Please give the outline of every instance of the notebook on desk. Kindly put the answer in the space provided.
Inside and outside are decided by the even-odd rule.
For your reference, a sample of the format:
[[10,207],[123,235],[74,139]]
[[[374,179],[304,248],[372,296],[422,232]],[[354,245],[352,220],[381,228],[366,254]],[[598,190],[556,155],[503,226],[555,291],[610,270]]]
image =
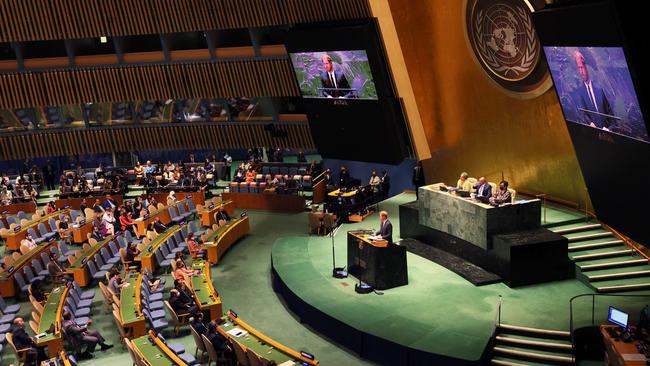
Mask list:
[[485,196],[478,196],[477,194],[476,199],[482,203],[489,204],[489,198]]

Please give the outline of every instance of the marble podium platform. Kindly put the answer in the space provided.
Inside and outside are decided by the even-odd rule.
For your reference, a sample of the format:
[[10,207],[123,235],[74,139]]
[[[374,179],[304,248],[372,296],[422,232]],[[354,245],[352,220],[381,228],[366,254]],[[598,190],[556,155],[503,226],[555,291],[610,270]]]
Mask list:
[[493,235],[539,228],[541,220],[541,201],[537,199],[520,201],[516,203],[495,207],[467,198],[463,198],[440,190],[440,184],[419,187],[419,215],[418,220],[419,224],[451,235],[486,250],[491,249],[491,239]]

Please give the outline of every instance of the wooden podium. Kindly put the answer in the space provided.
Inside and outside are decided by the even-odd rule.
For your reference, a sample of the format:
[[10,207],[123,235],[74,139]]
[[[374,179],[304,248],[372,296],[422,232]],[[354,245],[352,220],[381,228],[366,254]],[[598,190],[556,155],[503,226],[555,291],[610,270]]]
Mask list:
[[398,245],[389,245],[387,241],[383,240],[370,240],[371,232],[365,231],[348,231],[348,257],[347,264],[349,273],[359,279],[363,282],[379,290],[383,290],[401,286],[408,284],[408,277],[406,259],[406,248]]

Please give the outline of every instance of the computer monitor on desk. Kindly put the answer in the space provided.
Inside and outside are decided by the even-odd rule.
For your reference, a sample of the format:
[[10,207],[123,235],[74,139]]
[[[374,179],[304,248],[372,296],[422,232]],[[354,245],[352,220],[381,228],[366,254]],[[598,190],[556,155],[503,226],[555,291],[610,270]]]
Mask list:
[[625,329],[627,329],[628,324],[629,316],[628,314],[622,311],[611,306],[609,307],[608,316],[608,321],[612,323],[616,324],[624,328]]

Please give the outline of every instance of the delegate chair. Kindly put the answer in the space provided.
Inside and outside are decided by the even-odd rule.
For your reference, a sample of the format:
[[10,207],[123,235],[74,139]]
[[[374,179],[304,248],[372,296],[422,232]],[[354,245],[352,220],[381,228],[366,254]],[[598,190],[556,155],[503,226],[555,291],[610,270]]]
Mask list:
[[192,315],[188,313],[182,314],[177,314],[173,309],[167,300],[165,300],[164,303],[174,322],[174,328],[175,334],[177,337],[181,326],[188,324],[189,324],[189,319]]

